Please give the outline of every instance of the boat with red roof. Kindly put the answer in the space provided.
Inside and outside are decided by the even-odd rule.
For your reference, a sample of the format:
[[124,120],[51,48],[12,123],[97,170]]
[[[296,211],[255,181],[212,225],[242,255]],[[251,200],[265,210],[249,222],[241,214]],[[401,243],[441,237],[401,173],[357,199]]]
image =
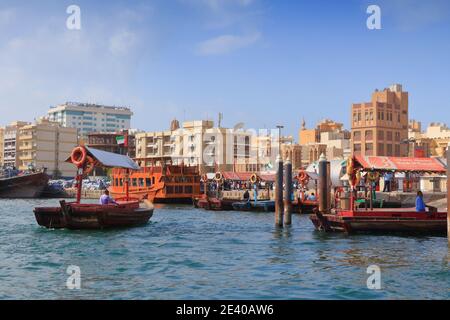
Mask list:
[[73,163],[77,168],[77,196],[75,202],[70,202],[60,201],[60,207],[36,207],[34,210],[35,217],[38,224],[47,228],[60,229],[58,228],[77,229],[102,229],[139,226],[148,223],[153,214],[154,209],[152,204],[148,199],[143,200],[131,197],[128,191],[129,180],[125,178],[125,196],[121,198],[116,199],[115,203],[105,204],[87,204],[81,203],[81,194],[83,177],[89,174],[97,165],[106,168],[120,168],[128,172],[140,169],[138,165],[129,157],[99,150],[83,146],[79,146],[73,150],[71,156],[67,161]]
[[[349,208],[336,208],[332,211],[327,208],[327,200],[322,200],[322,207],[310,216],[315,227],[319,230],[330,232],[336,232],[357,233],[361,232],[378,233],[387,233],[432,234],[445,235],[447,231],[447,212],[438,210],[432,207],[428,207],[426,212],[419,212],[414,208],[373,208],[373,182],[380,178],[382,173],[391,172],[401,172],[421,174],[426,173],[433,173],[442,174],[446,172],[446,165],[435,158],[413,158],[361,156],[357,155],[350,158],[347,162],[347,172],[350,184],[350,197]],[[364,173],[367,183],[368,192],[358,192],[357,188]],[[359,199],[363,199],[365,204],[362,209],[355,204]],[[324,174],[319,171],[319,175]]]

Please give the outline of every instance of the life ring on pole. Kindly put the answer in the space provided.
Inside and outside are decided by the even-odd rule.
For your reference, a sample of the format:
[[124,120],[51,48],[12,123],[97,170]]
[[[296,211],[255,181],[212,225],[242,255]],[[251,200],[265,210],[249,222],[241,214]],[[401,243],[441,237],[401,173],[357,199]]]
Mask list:
[[367,175],[367,179],[372,182],[378,181],[379,177],[380,179],[380,174],[377,172],[368,172]]
[[303,186],[306,186],[309,182],[309,176],[306,172],[302,170],[302,171],[299,172],[298,179]]
[[203,182],[207,182],[208,180],[207,174],[204,174],[204,176],[203,174],[201,178]]
[[252,174],[252,176],[250,178],[250,182],[253,184],[257,183],[258,179],[258,176],[256,174]]
[[85,175],[89,175],[94,169],[96,165],[96,161],[90,156],[87,156],[86,159],[86,164],[84,168],[83,173]]
[[71,156],[71,160],[73,164],[80,168],[81,167],[83,166],[86,160],[87,154],[86,149],[82,147],[77,147],[72,151]]
[[217,172],[215,175],[214,179],[217,181],[221,181],[223,178],[223,176],[221,172]]

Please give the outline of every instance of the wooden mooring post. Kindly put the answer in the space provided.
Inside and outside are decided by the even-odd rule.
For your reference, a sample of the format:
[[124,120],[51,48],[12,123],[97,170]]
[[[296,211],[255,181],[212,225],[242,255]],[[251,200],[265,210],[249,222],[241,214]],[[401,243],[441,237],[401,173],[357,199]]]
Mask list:
[[291,198],[293,193],[292,176],[292,164],[290,158],[291,157],[288,157],[284,166],[284,182],[285,186],[284,197],[284,226],[288,226],[292,224],[292,200]]
[[330,162],[326,158],[323,153],[320,157],[318,166],[319,168],[319,209],[320,213],[329,213],[331,207],[330,204],[330,186],[329,182],[330,176]]
[[284,212],[283,207],[283,161],[280,155],[278,155],[276,161],[276,167],[275,200],[275,225],[279,227],[283,227],[283,216]]

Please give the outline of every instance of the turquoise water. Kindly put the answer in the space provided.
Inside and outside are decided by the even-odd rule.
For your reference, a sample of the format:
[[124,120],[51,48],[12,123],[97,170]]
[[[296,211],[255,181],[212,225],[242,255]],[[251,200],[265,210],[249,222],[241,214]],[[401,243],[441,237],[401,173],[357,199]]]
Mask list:
[[[158,206],[150,224],[139,228],[109,231],[83,231],[49,230],[39,227],[36,223],[31,209],[35,206],[57,205],[58,200],[0,200],[0,299],[381,299],[448,299],[450,286],[449,253],[446,237],[347,236],[340,234],[323,234],[315,231],[307,216],[294,215],[292,228],[280,231],[274,227],[272,213],[206,212],[187,206]],[[366,272],[369,265],[378,265],[381,269],[381,290],[369,290],[365,282],[369,276]],[[80,266],[81,273],[81,290],[69,290],[66,286],[68,265]]]

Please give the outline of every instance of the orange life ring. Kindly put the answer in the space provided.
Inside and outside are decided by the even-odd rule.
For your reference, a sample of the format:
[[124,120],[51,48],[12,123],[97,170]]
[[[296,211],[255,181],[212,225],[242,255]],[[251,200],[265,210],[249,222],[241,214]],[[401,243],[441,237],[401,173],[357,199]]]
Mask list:
[[309,177],[307,173],[303,170],[299,172],[298,178],[301,184],[305,186],[307,185],[309,181]]
[[92,157],[88,156],[86,158],[86,165],[83,171],[84,176],[85,175],[89,175],[94,169],[96,164],[96,162]]
[[71,156],[71,160],[73,164],[80,168],[81,167],[83,166],[86,160],[87,154],[86,149],[82,147],[77,147],[72,151]]
[[368,172],[367,175],[368,180],[369,180],[373,182],[377,181],[380,178],[380,174],[377,172]]
[[222,173],[218,172],[215,174],[215,179],[216,181],[220,181],[224,178],[223,177]]
[[255,183],[258,181],[258,176],[255,174],[253,174],[250,179],[250,182],[254,184]]

